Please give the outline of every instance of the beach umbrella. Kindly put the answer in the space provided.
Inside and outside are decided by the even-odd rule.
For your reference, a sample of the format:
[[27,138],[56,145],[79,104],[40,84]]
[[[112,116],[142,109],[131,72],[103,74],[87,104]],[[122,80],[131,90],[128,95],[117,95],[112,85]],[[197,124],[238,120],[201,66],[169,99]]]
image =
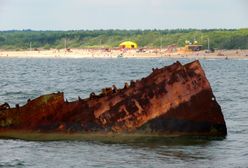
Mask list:
[[120,42],[119,47],[124,48],[128,48],[129,49],[134,48],[138,48],[138,44],[134,42],[130,41],[125,41],[121,43]]

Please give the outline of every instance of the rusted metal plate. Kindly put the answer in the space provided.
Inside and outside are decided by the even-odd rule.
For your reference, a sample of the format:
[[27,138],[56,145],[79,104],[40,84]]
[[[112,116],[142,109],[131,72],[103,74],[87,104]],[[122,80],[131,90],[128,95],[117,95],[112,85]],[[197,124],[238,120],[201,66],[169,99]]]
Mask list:
[[123,132],[128,133],[139,132],[150,133],[179,134],[206,135],[226,135],[227,133],[225,121],[221,109],[214,96],[212,90],[199,61],[194,62],[184,65],[177,62],[169,66],[159,69],[154,69],[150,75],[137,81],[131,81],[129,85],[127,82],[122,90],[115,87],[102,89],[102,93],[98,95],[91,93],[89,98],[85,99],[79,98],[77,101],[71,102],[64,101],[64,95],[60,92],[42,96],[28,102],[22,107],[9,108],[6,103],[0,106],[0,127],[3,129],[51,131],[60,131],[91,132],[95,131],[104,132]]

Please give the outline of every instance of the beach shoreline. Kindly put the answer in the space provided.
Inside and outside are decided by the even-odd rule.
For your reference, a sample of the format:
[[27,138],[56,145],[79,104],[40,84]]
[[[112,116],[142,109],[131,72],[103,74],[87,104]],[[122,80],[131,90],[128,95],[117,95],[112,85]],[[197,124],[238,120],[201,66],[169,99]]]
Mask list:
[[201,59],[248,59],[248,50],[217,50],[212,53],[208,53],[203,50],[196,52],[184,52],[180,51],[176,52],[167,52],[166,49],[160,49],[156,48],[154,49],[147,49],[143,50],[135,49],[128,50],[114,49],[66,49],[68,50],[62,49],[38,50],[35,51],[31,50],[19,51],[12,51],[0,50],[0,58],[178,58]]

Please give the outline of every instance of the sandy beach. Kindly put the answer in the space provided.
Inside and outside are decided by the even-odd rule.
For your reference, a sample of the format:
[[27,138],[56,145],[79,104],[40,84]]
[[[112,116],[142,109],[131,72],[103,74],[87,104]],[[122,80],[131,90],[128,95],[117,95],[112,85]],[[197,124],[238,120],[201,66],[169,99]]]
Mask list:
[[117,49],[73,49],[67,50],[63,49],[57,50],[59,49],[49,49],[51,50],[28,51],[4,51],[0,50],[0,58],[121,58],[119,57],[128,58],[158,58],[162,57],[169,58],[179,58],[214,59],[248,59],[248,50],[217,50],[213,53],[206,53],[205,51],[193,52],[184,52],[179,50],[178,52],[169,52],[165,49],[145,49],[141,51],[138,49],[125,50]]

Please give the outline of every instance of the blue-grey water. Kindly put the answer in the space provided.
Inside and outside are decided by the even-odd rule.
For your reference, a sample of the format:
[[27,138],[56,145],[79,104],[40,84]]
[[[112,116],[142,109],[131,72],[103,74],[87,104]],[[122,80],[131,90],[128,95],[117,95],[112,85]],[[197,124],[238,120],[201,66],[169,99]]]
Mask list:
[[[166,167],[248,167],[248,60],[200,60],[211,85],[218,102],[221,105],[228,129],[228,136],[224,139],[182,139],[172,138],[160,143],[156,143],[108,144],[97,142],[71,141],[35,142],[16,140],[0,140],[0,167],[38,167],[42,168],[63,167],[106,167],[116,168],[123,167],[127,168],[138,167],[150,168],[155,167],[159,168]],[[160,58],[154,59],[34,59],[0,58],[0,103],[9,102],[12,106],[17,103],[24,104],[26,100],[35,98],[42,94],[60,91],[64,92],[66,97],[69,101],[75,99],[79,96],[86,97],[93,91],[98,91],[103,87],[112,86],[113,83],[119,87],[123,87],[124,82],[143,77],[148,75],[153,67],[161,67],[175,62],[177,60]],[[179,60],[184,63],[193,60]]]

